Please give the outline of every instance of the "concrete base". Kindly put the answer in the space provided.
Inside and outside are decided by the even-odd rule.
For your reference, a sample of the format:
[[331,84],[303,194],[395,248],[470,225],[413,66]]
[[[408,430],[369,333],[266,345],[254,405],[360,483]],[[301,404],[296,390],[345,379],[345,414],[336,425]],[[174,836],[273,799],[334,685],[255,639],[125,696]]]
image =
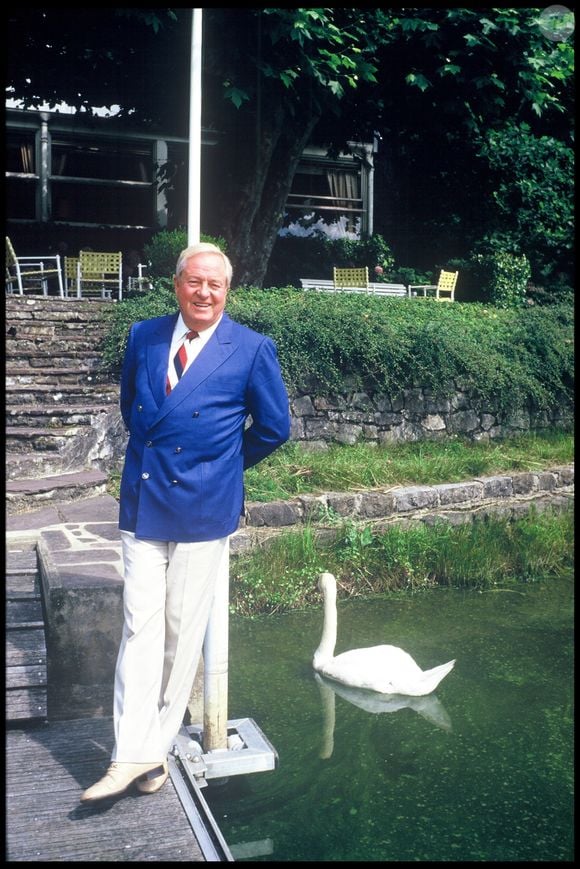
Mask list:
[[123,579],[120,534],[118,530],[118,504],[112,496],[104,495],[73,503],[54,505],[36,513],[9,516],[8,531],[10,538],[35,538],[39,556],[40,574],[44,603],[48,664],[48,718],[58,720],[112,715],[114,669],[122,632],[123,616]]

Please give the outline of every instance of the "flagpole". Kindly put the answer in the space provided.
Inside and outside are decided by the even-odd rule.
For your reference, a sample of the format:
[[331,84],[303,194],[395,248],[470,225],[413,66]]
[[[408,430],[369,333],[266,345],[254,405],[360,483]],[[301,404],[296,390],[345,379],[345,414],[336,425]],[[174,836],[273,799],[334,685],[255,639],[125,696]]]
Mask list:
[[191,53],[190,70],[190,89],[188,183],[188,246],[200,241],[200,193],[201,171],[201,114],[202,92],[201,86],[202,66],[202,8],[192,9]]

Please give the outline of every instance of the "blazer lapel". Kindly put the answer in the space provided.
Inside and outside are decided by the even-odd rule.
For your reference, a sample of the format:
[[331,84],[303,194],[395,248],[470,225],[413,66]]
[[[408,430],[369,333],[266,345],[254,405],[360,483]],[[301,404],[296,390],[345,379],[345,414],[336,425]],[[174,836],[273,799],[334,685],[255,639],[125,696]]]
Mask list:
[[166,397],[165,391],[168,363],[168,357],[174,328],[178,317],[178,312],[162,322],[147,348],[147,366],[150,385],[152,393],[158,407],[162,405]]

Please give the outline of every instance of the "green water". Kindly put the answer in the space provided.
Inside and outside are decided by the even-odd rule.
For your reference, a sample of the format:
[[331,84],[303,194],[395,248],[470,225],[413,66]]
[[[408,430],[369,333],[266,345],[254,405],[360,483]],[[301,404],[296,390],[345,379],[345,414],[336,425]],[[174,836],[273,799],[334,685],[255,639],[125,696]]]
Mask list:
[[235,777],[204,789],[205,797],[236,859],[266,861],[573,861],[573,580],[563,579],[484,593],[442,589],[410,596],[340,603],[337,651],[385,642],[405,647],[424,669],[456,657],[456,666],[427,701],[390,711],[370,712],[317,683],[310,663],[322,630],[322,611],[250,620],[232,619],[230,627],[229,718],[252,717],[276,748],[280,760],[276,770]]

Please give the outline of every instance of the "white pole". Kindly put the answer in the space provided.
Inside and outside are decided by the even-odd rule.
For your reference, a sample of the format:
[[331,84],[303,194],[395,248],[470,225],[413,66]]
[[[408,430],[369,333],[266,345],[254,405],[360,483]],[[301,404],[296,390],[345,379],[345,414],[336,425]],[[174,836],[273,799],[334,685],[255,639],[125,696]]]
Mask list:
[[229,644],[228,640],[229,616],[229,558],[228,562],[220,572],[216,585],[213,603],[206,631],[203,650],[204,656],[204,711],[202,748],[204,752],[227,748],[228,688],[228,658]]
[[201,169],[201,112],[202,94],[201,85],[202,63],[202,8],[192,10],[191,58],[190,71],[190,91],[188,185],[188,246],[200,241],[200,191]]
[[[228,643],[229,569],[219,578],[205,636],[203,649],[204,667],[204,693],[203,751],[227,748]],[[189,160],[188,205],[188,246],[200,241],[201,124],[202,91],[201,87],[202,69],[202,8],[192,10],[190,85]]]

